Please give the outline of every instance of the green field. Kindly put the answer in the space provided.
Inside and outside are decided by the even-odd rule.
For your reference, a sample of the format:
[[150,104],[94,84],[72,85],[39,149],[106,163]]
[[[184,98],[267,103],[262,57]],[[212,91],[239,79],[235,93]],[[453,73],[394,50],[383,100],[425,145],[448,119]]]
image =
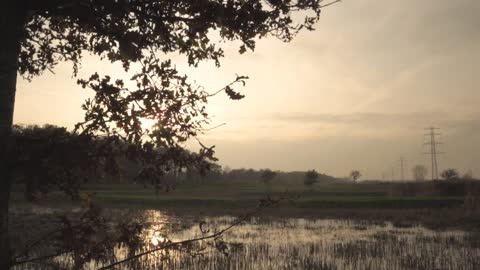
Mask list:
[[[183,208],[196,209],[202,208],[213,209],[235,209],[255,206],[260,200],[269,196],[276,198],[282,196],[292,196],[299,197],[285,207],[289,208],[308,209],[343,208],[403,209],[433,208],[454,207],[461,206],[464,200],[462,196],[401,196],[392,191],[393,186],[389,184],[341,183],[331,183],[317,184],[311,187],[307,187],[300,183],[273,183],[269,185],[260,182],[250,181],[217,181],[208,183],[196,184],[183,183],[176,185],[175,189],[168,192],[162,191],[157,192],[152,188],[131,184],[93,184],[82,186],[81,193],[92,193],[95,202],[112,207],[137,207],[161,209]],[[20,186],[14,194],[15,201],[21,201],[22,194]],[[54,193],[47,196],[47,201],[51,200],[56,201],[60,195]]]
[[[81,194],[91,194],[93,203],[105,208],[126,210],[147,209],[156,209],[190,215],[235,215],[249,212],[268,196],[275,198],[291,196],[296,198],[292,201],[284,201],[279,205],[265,210],[261,215],[268,216],[324,218],[391,221],[399,226],[420,224],[433,228],[457,227],[470,228],[477,227],[480,222],[480,216],[468,216],[464,206],[465,196],[461,194],[466,188],[457,182],[453,187],[439,183],[414,184],[412,193],[410,184],[390,183],[360,183],[336,182],[318,183],[309,188],[298,181],[280,181],[267,185],[259,181],[236,181],[211,181],[207,183],[181,183],[176,185],[175,189],[168,192],[162,191],[155,192],[154,188],[131,184],[88,184],[81,187]],[[42,206],[69,209],[83,205],[81,201],[73,201],[58,191],[52,192],[34,204]],[[26,202],[23,195],[22,186],[16,186],[12,196],[13,206],[28,207],[32,204]],[[409,190],[408,196],[402,194]],[[456,189],[461,192],[451,192]]]

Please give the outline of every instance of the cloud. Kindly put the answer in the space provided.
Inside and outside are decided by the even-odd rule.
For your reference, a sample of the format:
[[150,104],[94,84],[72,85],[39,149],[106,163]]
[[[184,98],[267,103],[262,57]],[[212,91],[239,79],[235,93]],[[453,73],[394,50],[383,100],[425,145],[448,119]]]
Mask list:
[[264,117],[256,117],[255,121],[259,122],[274,123],[278,123],[277,127],[295,129],[300,126],[309,127],[314,131],[316,127],[320,127],[324,126],[339,130],[339,136],[343,135],[345,130],[349,130],[349,134],[369,134],[374,136],[377,134],[381,136],[385,135],[385,132],[394,133],[397,135],[416,133],[420,133],[423,128],[433,125],[443,127],[449,132],[458,129],[465,129],[472,130],[479,126],[480,118],[480,113],[465,116],[464,114],[457,115],[446,112],[430,112],[385,113],[376,112],[364,113],[335,114],[321,113],[305,113],[301,112],[293,113],[283,113],[271,114]]

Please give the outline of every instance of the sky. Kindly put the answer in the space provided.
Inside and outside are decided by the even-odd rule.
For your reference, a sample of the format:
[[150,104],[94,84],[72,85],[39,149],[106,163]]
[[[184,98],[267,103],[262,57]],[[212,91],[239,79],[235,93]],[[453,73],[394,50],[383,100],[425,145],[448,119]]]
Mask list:
[[[173,56],[175,63],[195,81],[213,92],[233,80],[237,74],[250,76],[245,88],[239,89],[247,97],[240,101],[231,101],[225,96],[217,96],[209,104],[209,113],[214,116],[211,126],[227,123],[200,136],[204,144],[215,145],[220,164],[235,168],[269,168],[277,170],[300,170],[315,169],[320,172],[340,177],[347,176],[352,169],[360,169],[365,179],[400,179],[400,157],[405,159],[405,176],[411,179],[411,168],[417,164],[425,165],[430,170],[430,157],[421,153],[429,152],[424,128],[431,126],[439,127],[442,154],[438,159],[440,169],[455,168],[464,173],[471,169],[474,176],[480,176],[480,77],[478,72],[480,68],[480,0],[421,0],[345,0],[325,9],[315,31],[301,33],[293,42],[285,43],[273,38],[259,40],[255,52],[238,55],[238,44],[223,44],[227,55],[218,69],[212,63],[203,63],[197,69],[188,67],[184,58]],[[14,121],[23,124],[53,124],[70,127],[82,119],[83,113],[80,106],[90,93],[76,85],[70,65],[61,64],[54,70],[55,74],[48,73],[29,82],[19,79]],[[85,77],[96,71],[121,75],[119,67],[100,62],[92,57],[85,57],[80,75]]]

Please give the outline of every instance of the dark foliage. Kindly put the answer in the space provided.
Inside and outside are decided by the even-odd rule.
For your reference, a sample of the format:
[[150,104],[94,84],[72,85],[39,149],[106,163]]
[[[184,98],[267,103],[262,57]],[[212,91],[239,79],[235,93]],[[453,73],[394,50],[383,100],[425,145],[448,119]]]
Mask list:
[[15,125],[13,133],[14,148],[10,157],[14,168],[14,173],[19,180],[25,184],[26,188],[26,197],[30,200],[37,200],[41,194],[46,193],[51,187],[56,187],[62,190],[76,200],[78,196],[77,188],[80,183],[97,176],[96,172],[98,171],[100,164],[108,163],[108,156],[101,156],[100,145],[90,137],[70,133],[66,129],[53,126],[46,126],[42,127],[34,126],[23,127]]
[[262,181],[267,184],[269,184],[277,175],[277,173],[276,172],[269,169],[266,169],[262,171],[261,174]]
[[361,177],[361,175],[360,171],[356,170],[352,170],[350,174],[351,179],[355,182]]
[[319,176],[318,172],[315,171],[317,170],[310,170],[305,173],[304,182],[304,184],[308,186],[311,186],[317,182],[318,182],[318,178]]
[[441,177],[445,179],[446,180],[458,180],[460,178],[459,175],[458,171],[455,169],[450,168],[445,170],[441,173]]
[[35,201],[47,193],[51,188],[63,191],[73,199],[79,199],[78,187],[82,184],[88,182],[99,182],[104,178],[117,179],[126,170],[121,165],[130,164],[130,180],[160,189],[168,189],[172,188],[172,183],[163,180],[170,174],[187,170],[193,170],[200,174],[204,174],[215,165],[203,156],[188,151],[182,148],[165,148],[155,147],[151,144],[144,144],[142,148],[138,148],[135,144],[119,141],[114,137],[94,137],[83,134],[72,133],[63,128],[50,125],[42,126],[15,126],[13,134],[14,143],[11,158],[13,166],[13,172],[18,182],[24,184],[26,197],[31,201]]

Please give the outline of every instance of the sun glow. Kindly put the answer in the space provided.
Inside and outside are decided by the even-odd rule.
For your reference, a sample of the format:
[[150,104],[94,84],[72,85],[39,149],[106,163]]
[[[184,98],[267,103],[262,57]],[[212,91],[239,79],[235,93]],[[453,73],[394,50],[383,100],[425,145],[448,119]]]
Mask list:
[[145,129],[151,130],[156,121],[153,119],[149,119],[143,118],[145,119],[141,119],[141,125],[142,129],[147,130]]
[[159,236],[158,232],[155,232],[155,236],[154,234],[151,238],[151,243],[155,246],[159,245],[161,243],[165,242],[167,239],[161,236]]

